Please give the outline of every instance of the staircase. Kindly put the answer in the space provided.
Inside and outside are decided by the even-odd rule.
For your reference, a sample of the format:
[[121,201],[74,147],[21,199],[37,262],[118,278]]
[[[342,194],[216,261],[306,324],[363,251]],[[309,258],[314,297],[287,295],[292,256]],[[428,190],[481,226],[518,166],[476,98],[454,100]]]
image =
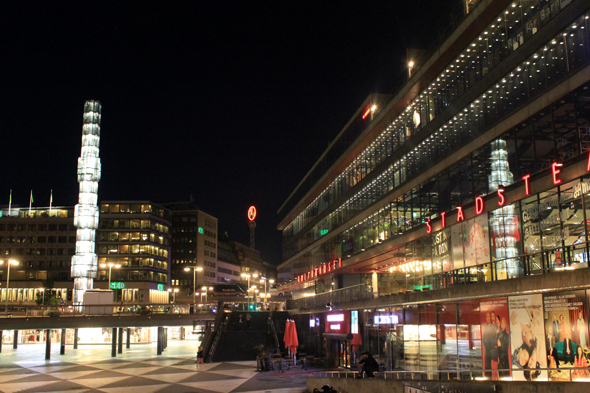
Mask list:
[[[227,322],[220,338],[212,355],[212,362],[256,360],[257,351],[253,348],[262,344],[266,348],[275,348],[275,342],[268,320],[269,312],[232,312]],[[248,313],[251,317],[250,328],[246,330],[246,316]],[[277,335],[280,343],[282,344],[282,337],[277,328]],[[276,311],[273,315],[273,321],[278,314],[283,314]],[[242,314],[243,325],[239,324],[240,316]],[[284,333],[284,320],[281,327]]]

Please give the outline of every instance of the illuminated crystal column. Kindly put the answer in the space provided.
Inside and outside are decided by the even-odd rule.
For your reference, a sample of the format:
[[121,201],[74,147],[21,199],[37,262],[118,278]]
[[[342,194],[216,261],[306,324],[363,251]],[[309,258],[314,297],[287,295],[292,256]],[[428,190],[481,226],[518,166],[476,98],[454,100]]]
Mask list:
[[[516,234],[518,222],[514,212],[514,205],[507,205],[492,212],[490,219],[490,224],[492,228],[494,247],[497,260],[504,260],[500,265],[506,265],[503,271],[500,266],[497,273],[504,280],[507,273],[511,277],[518,277],[518,259],[515,258],[518,254]],[[489,192],[496,192],[500,186],[506,186],[513,183],[513,176],[509,167],[507,146],[506,141],[502,139],[491,142],[491,173],[489,177]]]
[[84,303],[84,291],[93,288],[93,279],[97,277],[98,258],[95,252],[95,232],[98,228],[99,214],[97,203],[97,194],[101,171],[101,165],[99,155],[101,109],[100,102],[91,100],[85,102],[84,109],[81,156],[78,160],[77,174],[79,185],[79,201],[75,207],[74,224],[77,228],[76,241],[76,253],[72,258],[71,274],[74,279],[74,304],[80,305]]

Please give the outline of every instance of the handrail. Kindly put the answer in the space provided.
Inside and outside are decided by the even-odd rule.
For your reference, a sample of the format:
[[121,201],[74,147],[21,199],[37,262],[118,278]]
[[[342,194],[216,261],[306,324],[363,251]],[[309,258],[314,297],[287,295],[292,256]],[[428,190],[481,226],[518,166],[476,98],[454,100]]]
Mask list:
[[272,319],[272,310],[269,311],[268,319],[267,321],[270,326],[271,331],[275,344],[276,349],[276,353],[280,352],[279,346],[279,342],[275,325],[273,320]]
[[209,353],[209,357],[211,360],[213,356],[217,345],[220,340],[222,333],[225,329],[228,322],[229,316],[228,314],[221,323],[218,329],[215,329],[215,337],[210,349]]
[[[574,367],[570,368],[558,368],[513,369],[490,369],[448,370],[408,370],[377,372],[374,373],[375,378],[406,380],[467,380],[490,381],[496,380],[505,381],[517,381],[526,380],[536,382],[590,382],[590,368],[586,367]],[[310,377],[345,378],[354,378],[359,377],[359,372],[348,372],[324,371],[311,373]],[[503,373],[503,376],[493,379],[492,373]],[[548,371],[547,376],[540,378],[541,371]],[[564,371],[568,372],[568,378],[562,377]],[[554,374],[558,372],[559,376]]]

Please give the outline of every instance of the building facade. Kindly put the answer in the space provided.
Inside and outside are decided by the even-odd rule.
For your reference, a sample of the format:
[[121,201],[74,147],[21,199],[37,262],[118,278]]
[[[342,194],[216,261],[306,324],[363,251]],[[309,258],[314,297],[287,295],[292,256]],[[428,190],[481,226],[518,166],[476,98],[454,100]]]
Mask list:
[[168,303],[171,272],[171,255],[170,246],[171,234],[170,211],[160,205],[147,201],[106,201],[100,203],[100,218],[97,249],[99,269],[95,287],[105,289],[109,287],[116,292],[116,301],[139,303]]
[[[164,204],[171,212],[173,225],[172,234],[172,284],[175,288],[179,288],[181,293],[191,294],[194,287],[206,286],[217,283],[217,233],[218,223],[217,218],[200,210],[193,202],[174,202]],[[195,277],[197,282],[192,282]]]
[[[384,368],[409,370],[514,369],[514,379],[561,378],[556,374],[535,370],[549,367],[548,353],[554,349],[564,358],[564,340],[569,337],[585,355],[588,351],[588,246],[590,179],[590,98],[589,1],[494,1],[473,3],[459,26],[434,53],[420,62],[405,85],[393,97],[371,95],[281,207],[279,230],[283,231],[284,259],[277,274],[289,280],[280,288],[291,291],[295,300],[289,306],[298,310],[307,353],[316,352],[343,366],[352,364],[356,348],[363,347],[376,354]],[[355,335],[356,345],[342,338],[347,333]],[[489,377],[506,377],[501,370]],[[524,362],[525,352],[534,363]],[[561,364],[574,365],[569,357]]]

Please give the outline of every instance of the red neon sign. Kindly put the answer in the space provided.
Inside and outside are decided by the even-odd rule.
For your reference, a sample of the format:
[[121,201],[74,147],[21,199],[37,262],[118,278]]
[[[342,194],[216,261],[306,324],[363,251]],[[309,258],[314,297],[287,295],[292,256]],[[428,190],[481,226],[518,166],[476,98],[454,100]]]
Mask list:
[[427,227],[427,232],[429,235],[432,231],[432,228],[430,224],[430,219],[427,219],[426,223]]
[[371,110],[371,108],[368,108],[365,112],[362,117],[363,120],[370,114]]
[[302,282],[314,278],[318,277],[318,276],[337,269],[342,267],[342,259],[338,257],[338,259],[324,264],[313,269],[307,272],[297,276],[297,282]]
[[442,222],[442,227],[445,228],[446,226],[446,222],[445,215],[446,217],[446,212],[442,212],[441,214]]
[[590,171],[590,153],[589,151],[589,155],[587,167],[587,171]]
[[465,218],[463,213],[462,206],[457,206],[458,213],[457,214],[457,222],[460,222],[464,220]]
[[255,206],[251,206],[248,210],[248,219],[253,222],[256,217],[257,213]]
[[480,196],[479,196],[475,198],[475,202],[476,214],[479,215],[483,212],[484,208],[484,201],[482,197]]
[[561,171],[561,170],[557,168],[562,166],[562,164],[553,162],[555,163],[552,163],[552,174],[553,184],[556,185],[560,184],[562,181],[562,180],[557,178],[557,176]]
[[498,188],[497,193],[499,198],[498,203],[499,206],[503,206],[505,203],[505,198],[503,194],[504,193],[504,189],[502,188]]
[[[532,175],[528,174],[522,177],[524,178],[522,178],[525,182],[525,194],[528,196],[530,194],[529,185],[529,179],[531,176]],[[590,165],[590,160],[589,163]]]

